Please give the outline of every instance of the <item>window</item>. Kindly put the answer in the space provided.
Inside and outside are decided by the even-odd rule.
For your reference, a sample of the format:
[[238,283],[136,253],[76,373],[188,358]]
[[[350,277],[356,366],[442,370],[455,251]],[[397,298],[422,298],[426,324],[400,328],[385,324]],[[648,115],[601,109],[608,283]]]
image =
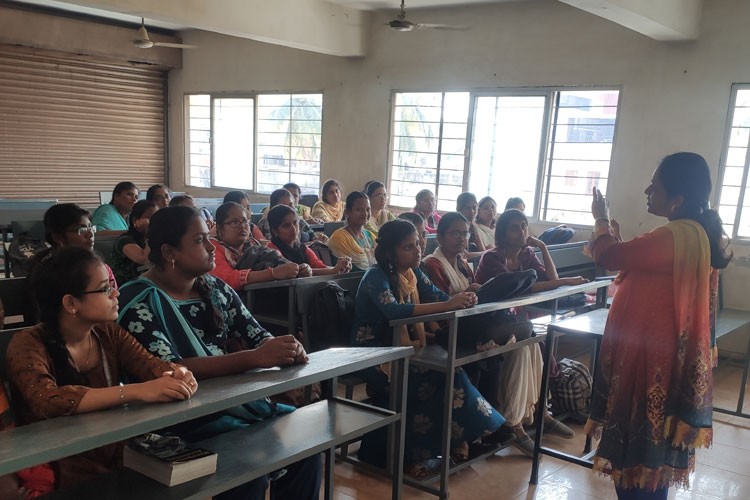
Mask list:
[[718,210],[723,222],[726,233],[733,239],[750,239],[750,193],[748,193],[748,166],[749,162],[748,151],[750,144],[750,84],[735,84],[732,89],[726,134],[721,162],[721,173],[720,188],[718,198]]
[[596,185],[605,192],[611,158],[619,96],[619,90],[594,90],[540,89],[498,92],[395,93],[390,181],[391,198],[394,205],[405,207],[413,206],[415,193],[424,188],[434,189],[440,210],[455,210],[455,198],[461,191],[469,190],[480,198],[490,194],[502,209],[508,197],[519,196],[524,199],[528,215],[547,221],[590,224],[589,206],[591,188]]
[[431,189],[436,197],[438,210],[455,210],[455,199],[462,192],[466,137],[466,130],[469,107],[469,93],[464,92],[450,93],[401,93],[395,95],[393,130],[391,176],[389,190],[392,205],[410,207],[415,204],[415,196],[422,189]]
[[246,189],[267,194],[290,181],[296,182],[305,190],[318,191],[320,172],[322,125],[322,94],[257,94],[248,96],[226,97],[206,95],[190,95],[186,97],[188,141],[186,158],[190,185],[201,187],[217,187]]

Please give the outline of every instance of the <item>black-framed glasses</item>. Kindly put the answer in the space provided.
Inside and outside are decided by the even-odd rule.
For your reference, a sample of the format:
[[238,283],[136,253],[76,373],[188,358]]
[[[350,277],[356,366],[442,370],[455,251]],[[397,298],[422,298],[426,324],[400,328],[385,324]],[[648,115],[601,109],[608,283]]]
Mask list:
[[249,226],[251,221],[246,218],[242,218],[244,219],[235,219],[225,222],[225,224],[235,228],[239,228],[245,226]]
[[83,295],[89,294],[102,293],[106,293],[110,299],[113,295],[115,290],[117,290],[113,282],[109,282],[111,283],[109,285],[96,290],[86,291],[82,292]]
[[79,236],[83,236],[88,233],[95,234],[97,230],[97,226],[93,225],[87,225],[85,226],[81,226],[67,230],[67,232],[75,233],[79,235]]

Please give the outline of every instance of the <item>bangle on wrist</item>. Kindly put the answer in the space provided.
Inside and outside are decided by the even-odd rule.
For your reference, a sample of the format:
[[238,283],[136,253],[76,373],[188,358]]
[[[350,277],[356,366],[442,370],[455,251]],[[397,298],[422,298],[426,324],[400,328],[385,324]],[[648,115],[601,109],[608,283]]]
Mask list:
[[607,217],[597,217],[595,220],[595,224],[601,221],[606,221],[607,225],[609,225],[609,218]]
[[125,386],[121,384],[119,387],[119,394],[120,402],[123,407],[127,407],[127,403],[125,399]]

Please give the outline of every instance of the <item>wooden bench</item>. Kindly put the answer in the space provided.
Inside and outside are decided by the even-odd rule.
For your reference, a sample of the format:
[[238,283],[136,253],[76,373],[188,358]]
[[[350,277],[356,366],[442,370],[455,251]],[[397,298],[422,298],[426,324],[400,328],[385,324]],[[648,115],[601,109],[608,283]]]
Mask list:
[[0,476],[23,468],[52,461],[158,429],[197,418],[294,388],[330,379],[386,362],[393,362],[396,379],[392,410],[381,409],[335,397],[298,409],[294,412],[197,443],[218,453],[217,473],[170,488],[129,470],[118,470],[94,480],[54,494],[49,498],[92,499],[205,499],[324,450],[327,456],[325,490],[326,498],[332,498],[333,452],[336,446],[378,428],[393,425],[391,437],[395,452],[391,457],[390,468],[393,478],[392,498],[399,499],[401,493],[403,450],[403,429],[401,415],[405,407],[404,376],[413,348],[360,348],[332,349],[311,354],[309,364],[268,370],[255,370],[247,373],[201,381],[199,391],[188,401],[163,404],[137,404],[84,414],[56,418],[4,431],[0,455]]

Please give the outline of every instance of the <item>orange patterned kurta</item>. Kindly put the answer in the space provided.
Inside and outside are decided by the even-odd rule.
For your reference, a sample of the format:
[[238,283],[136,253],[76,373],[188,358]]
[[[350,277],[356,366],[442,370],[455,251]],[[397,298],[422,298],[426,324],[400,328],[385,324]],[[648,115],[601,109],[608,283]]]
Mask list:
[[592,402],[591,423],[602,424],[603,433],[594,461],[594,470],[612,476],[617,487],[653,490],[675,484],[687,487],[690,472],[694,467],[694,449],[711,445],[712,384],[709,312],[710,251],[704,230],[694,221],[679,220],[627,242],[620,242],[608,233],[595,235],[590,249],[597,264],[611,270],[620,270],[619,286],[610,310],[603,340]]

